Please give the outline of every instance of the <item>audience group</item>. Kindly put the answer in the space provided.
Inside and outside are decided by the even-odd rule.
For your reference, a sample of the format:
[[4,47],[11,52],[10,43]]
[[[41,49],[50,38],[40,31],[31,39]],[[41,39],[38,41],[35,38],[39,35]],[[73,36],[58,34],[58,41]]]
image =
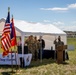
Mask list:
[[[37,39],[36,35],[35,37],[32,35],[30,35],[25,41],[24,45],[27,45],[28,47],[28,53],[32,53],[32,60],[37,60],[38,58],[38,54],[39,50],[46,48],[45,47],[45,42],[42,38],[42,37],[41,35],[39,39]],[[20,46],[21,46],[21,38],[20,36],[20,41],[18,41],[17,45]]]

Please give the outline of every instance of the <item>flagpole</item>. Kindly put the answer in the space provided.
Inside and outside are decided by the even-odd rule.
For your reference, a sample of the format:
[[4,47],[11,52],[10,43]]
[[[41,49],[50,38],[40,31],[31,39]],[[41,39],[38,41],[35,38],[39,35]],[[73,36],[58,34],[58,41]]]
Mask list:
[[[12,53],[12,47],[11,50],[11,60],[12,72],[13,74],[13,64]],[[10,12],[10,7],[8,7],[8,12]],[[10,34],[11,34],[11,33],[10,32]],[[11,37],[10,38],[11,40]]]
[[[18,53],[18,47],[17,49],[17,53],[18,61],[18,66],[20,72],[20,67],[19,62],[20,64]],[[17,71],[17,70],[16,69],[16,71]]]
[[[16,67],[16,73],[18,68],[20,69],[19,62],[19,57],[18,60],[17,60],[18,55],[18,51],[15,51],[15,55]],[[18,61],[18,65],[17,67],[17,62]],[[13,48],[16,49],[16,47]]]
[[13,64],[12,53],[12,48],[11,51],[11,61],[12,73],[13,71]]
[[[15,52],[15,56],[16,66],[16,71],[17,69],[17,65],[16,54],[16,50]],[[15,45],[14,48],[15,49],[16,49]],[[13,19],[13,14],[12,17]]]
[[[15,44],[14,45],[14,49],[17,50],[16,52],[15,50],[15,55],[16,67],[16,73],[17,71],[17,62],[18,60],[18,67],[20,70],[19,61],[19,57],[18,59],[17,61],[18,54],[18,48],[16,49],[17,45],[16,36],[15,27],[14,26],[13,15],[12,16],[12,24],[14,28],[13,30],[14,34],[14,39],[13,37]],[[17,54],[16,55],[16,53],[17,53]]]
[[[12,73],[13,71],[13,66],[12,55],[12,48],[11,51],[11,61]],[[10,7],[8,7],[8,11],[10,14]],[[10,32],[10,34],[11,34],[11,33]],[[11,37],[10,38],[11,40]]]
[[[16,56],[16,52],[15,50],[15,55],[16,67],[17,68],[17,63]],[[14,45],[14,49],[17,49],[15,47]],[[12,17],[13,19],[13,14]],[[18,69],[16,69],[16,70],[17,70]]]
[[[19,72],[20,70],[19,59],[18,57],[18,60],[17,59],[18,56],[18,48],[16,49],[16,45],[14,48],[16,51],[15,50],[15,55],[16,65],[16,73],[18,68],[19,68]],[[18,65],[17,67],[17,62],[18,61]]]
[[[16,71],[17,69],[17,60],[16,55],[17,57],[16,51],[15,51],[15,55],[16,67]],[[16,50],[16,47],[14,45],[14,49]]]

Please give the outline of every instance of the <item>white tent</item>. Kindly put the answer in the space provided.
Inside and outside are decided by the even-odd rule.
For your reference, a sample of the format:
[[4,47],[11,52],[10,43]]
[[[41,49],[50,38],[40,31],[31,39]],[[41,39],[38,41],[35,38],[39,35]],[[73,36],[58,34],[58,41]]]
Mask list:
[[16,20],[15,24],[16,30],[20,32],[21,33],[22,41],[22,53],[25,53],[23,52],[24,50],[24,37],[28,35],[41,36],[43,36],[43,38],[45,41],[45,46],[46,44],[45,49],[50,49],[52,45],[53,47],[54,49],[54,45],[53,42],[55,39],[56,38],[60,35],[62,39],[63,42],[64,40],[64,44],[68,44],[67,43],[66,39],[67,41],[67,37],[66,33],[54,26],[55,25],[47,24],[36,23],[21,21],[20,20],[18,21]]
[[[18,20],[15,20],[15,24],[14,24],[17,31],[16,30],[17,36],[21,35],[22,41],[22,56],[24,52],[24,37],[28,35],[41,36],[43,36],[43,38],[45,41],[45,49],[50,49],[52,45],[53,49],[55,48],[53,42],[55,39],[56,38],[60,35],[62,39],[62,42],[63,40],[64,44],[67,44],[67,37],[66,33],[54,26],[55,25],[47,24],[35,23]],[[1,34],[4,26],[4,24],[5,22],[1,22],[0,24],[1,26],[0,28]]]
[[[42,35],[44,40],[45,40],[46,45],[45,48],[46,49],[50,49],[52,45],[54,50],[54,47],[55,49],[53,42],[55,39],[56,37],[57,39],[58,35],[60,35],[62,39],[62,42],[63,40],[66,45],[67,43],[66,39],[67,41],[66,35],[67,34],[53,25],[49,24],[44,24],[38,23],[28,22],[20,20],[15,20],[15,25],[17,32],[16,30],[17,36],[20,36],[21,34],[22,38],[24,38],[24,36],[29,35],[39,36]],[[1,36],[4,26],[5,22],[3,18],[0,23],[1,27],[0,25],[0,34]],[[24,43],[24,42],[25,41],[21,42]],[[23,40],[25,39],[21,39]]]

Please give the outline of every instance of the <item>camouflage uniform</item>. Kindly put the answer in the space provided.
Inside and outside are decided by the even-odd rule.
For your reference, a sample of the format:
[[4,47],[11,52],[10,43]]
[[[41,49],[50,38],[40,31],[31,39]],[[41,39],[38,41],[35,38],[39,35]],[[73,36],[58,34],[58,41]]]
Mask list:
[[26,40],[26,41],[28,48],[28,53],[32,53],[32,59],[34,59],[34,40],[33,39],[30,39]]
[[34,40],[34,59],[37,60],[38,59],[38,55],[39,45],[39,41],[38,40]]
[[64,42],[60,41],[57,42],[56,40],[54,41],[55,47],[56,50],[58,46],[64,45]]
[[[65,42],[60,41],[62,40],[58,41],[55,40],[54,42],[56,51],[56,55],[55,58],[57,58],[57,47],[65,44],[63,43]],[[65,56],[63,54],[63,61],[65,61]],[[62,52],[65,54],[65,51]]]

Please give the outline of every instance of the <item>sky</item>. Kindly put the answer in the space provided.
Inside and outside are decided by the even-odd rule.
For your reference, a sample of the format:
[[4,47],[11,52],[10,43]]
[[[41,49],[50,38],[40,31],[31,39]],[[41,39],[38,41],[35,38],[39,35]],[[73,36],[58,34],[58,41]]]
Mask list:
[[10,12],[11,16],[13,13],[14,19],[26,21],[31,22],[37,22],[47,24],[52,24],[56,26],[62,30],[72,31],[76,31],[76,0],[0,0],[0,20],[1,18],[5,18],[7,17],[8,7],[10,7]]

